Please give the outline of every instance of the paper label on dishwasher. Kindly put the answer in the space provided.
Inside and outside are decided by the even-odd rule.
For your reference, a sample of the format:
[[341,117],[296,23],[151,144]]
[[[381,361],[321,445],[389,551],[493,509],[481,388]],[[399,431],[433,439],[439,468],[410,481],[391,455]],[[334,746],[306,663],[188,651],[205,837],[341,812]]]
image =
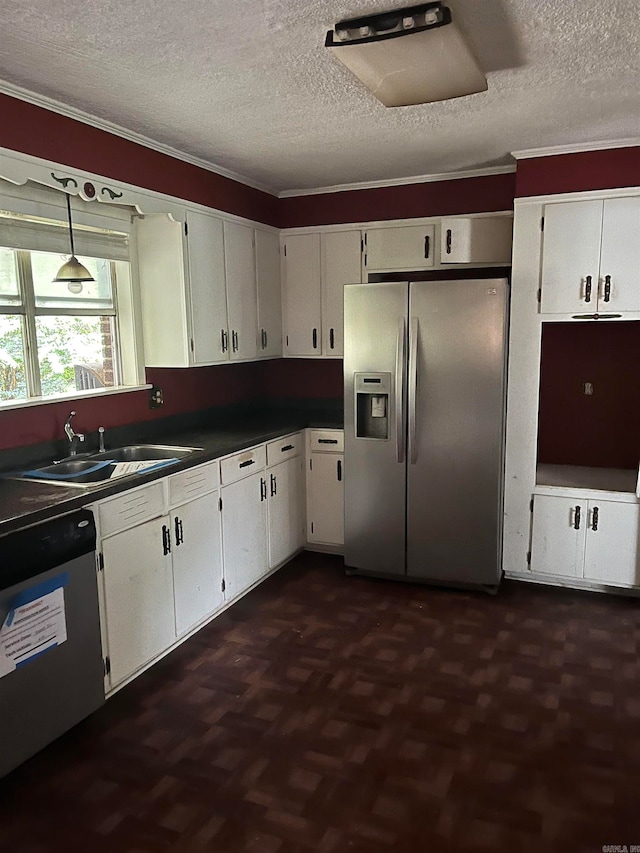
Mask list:
[[68,574],[63,574],[18,593],[10,603],[10,609],[0,629],[0,677],[6,675],[66,641],[67,637],[64,592],[64,587],[68,580]]

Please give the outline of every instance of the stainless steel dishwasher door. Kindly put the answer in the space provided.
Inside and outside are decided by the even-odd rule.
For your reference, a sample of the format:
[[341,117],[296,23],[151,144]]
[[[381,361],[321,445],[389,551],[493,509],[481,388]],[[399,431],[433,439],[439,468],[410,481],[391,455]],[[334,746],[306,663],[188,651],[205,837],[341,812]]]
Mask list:
[[66,639],[54,647],[46,647],[0,678],[0,778],[104,704],[104,674],[100,630],[95,555],[95,530],[92,514],[85,510],[0,538],[0,624],[6,625],[8,615],[17,603],[57,585],[62,586]]

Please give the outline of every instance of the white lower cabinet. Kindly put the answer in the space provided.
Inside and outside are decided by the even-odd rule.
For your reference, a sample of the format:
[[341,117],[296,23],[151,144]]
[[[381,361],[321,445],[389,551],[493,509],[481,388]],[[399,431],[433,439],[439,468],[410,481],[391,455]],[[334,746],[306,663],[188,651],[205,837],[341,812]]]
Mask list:
[[222,507],[223,555],[225,574],[225,591],[227,599],[232,599],[256,582],[268,571],[267,536],[267,488],[266,473],[262,471],[221,488]]
[[610,585],[632,586],[640,584],[639,555],[640,504],[629,502],[565,496],[535,495],[534,502],[531,559],[532,573],[584,579]]
[[104,597],[111,685],[117,685],[169,647],[176,638],[174,607],[173,575],[171,554],[167,546],[169,531],[169,517],[163,516],[111,536],[102,541],[101,546],[104,568]]
[[310,457],[307,484],[307,538],[310,543],[329,545],[344,545],[344,488],[343,477],[344,457],[343,453],[323,452],[311,452]]
[[202,621],[205,617],[221,607],[224,601],[221,543],[221,530],[218,492],[191,501],[174,509],[171,515],[173,572],[176,632],[180,636]]
[[274,568],[300,549],[304,542],[304,523],[302,479],[302,462],[300,457],[293,457],[267,469],[269,494],[268,509],[269,533],[269,568]]

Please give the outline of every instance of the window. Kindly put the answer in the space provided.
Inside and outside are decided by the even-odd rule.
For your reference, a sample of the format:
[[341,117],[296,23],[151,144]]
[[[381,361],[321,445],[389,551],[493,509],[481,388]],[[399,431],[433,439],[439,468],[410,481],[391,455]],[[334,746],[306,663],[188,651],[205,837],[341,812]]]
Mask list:
[[[79,260],[88,268],[95,280],[81,284],[80,293],[73,293],[67,284],[53,282],[58,269],[69,257],[67,224],[63,219],[43,217],[42,212],[63,214],[63,194],[41,188],[27,190],[27,204],[10,204],[16,199],[2,198],[2,205],[18,209],[0,211],[0,404],[94,391],[139,384],[139,369],[136,358],[131,280],[128,257],[128,233],[103,227],[114,224],[113,217],[107,222],[102,212],[94,214],[87,203],[74,198],[74,207],[79,209],[82,221],[77,224],[74,209],[74,233]],[[121,211],[115,226],[129,225],[130,213]],[[35,199],[40,202],[32,208],[36,213],[24,212]],[[48,203],[43,207],[42,195]]]

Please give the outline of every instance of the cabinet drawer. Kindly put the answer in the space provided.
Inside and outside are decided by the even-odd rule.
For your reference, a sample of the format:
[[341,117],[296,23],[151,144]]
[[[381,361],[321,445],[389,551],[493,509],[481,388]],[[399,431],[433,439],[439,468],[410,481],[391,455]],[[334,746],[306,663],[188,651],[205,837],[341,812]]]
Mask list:
[[267,449],[267,465],[271,466],[294,456],[300,455],[302,448],[302,436],[300,432],[268,443],[266,447]]
[[264,444],[259,446],[233,455],[223,459],[220,462],[221,484],[227,484],[232,483],[255,473],[256,471],[264,468],[266,464],[266,449]]
[[344,448],[344,434],[342,430],[316,430],[314,429],[310,431],[310,450],[313,452],[343,452]]
[[169,497],[169,506],[175,506],[189,500],[216,490],[219,486],[219,471],[218,462],[215,461],[189,469],[169,477],[168,481]]
[[141,523],[160,515],[164,512],[164,483],[159,481],[140,488],[128,491],[114,498],[102,502],[97,506],[99,522],[100,536],[104,537],[116,532]]

